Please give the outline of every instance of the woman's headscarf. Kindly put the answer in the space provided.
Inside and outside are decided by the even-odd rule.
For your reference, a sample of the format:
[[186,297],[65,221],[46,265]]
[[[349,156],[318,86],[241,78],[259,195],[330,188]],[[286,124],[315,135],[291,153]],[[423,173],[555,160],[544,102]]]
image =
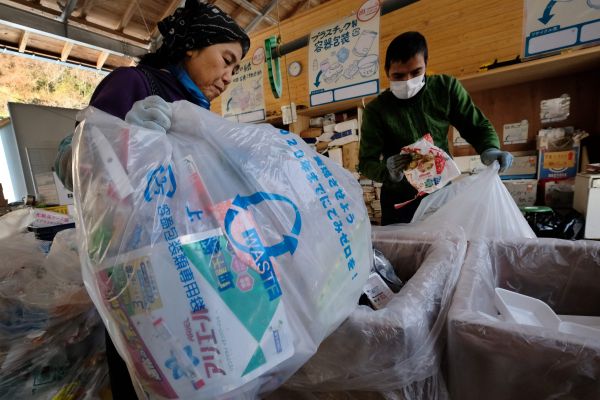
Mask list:
[[214,5],[202,3],[198,0],[187,0],[184,8],[179,8],[171,15],[158,23],[158,28],[163,36],[163,42],[158,52],[172,59],[180,59],[184,57],[186,51],[210,46],[215,44],[231,42],[240,42],[242,49],[242,58],[246,54],[250,46],[250,40],[248,36],[237,24],[234,20]]

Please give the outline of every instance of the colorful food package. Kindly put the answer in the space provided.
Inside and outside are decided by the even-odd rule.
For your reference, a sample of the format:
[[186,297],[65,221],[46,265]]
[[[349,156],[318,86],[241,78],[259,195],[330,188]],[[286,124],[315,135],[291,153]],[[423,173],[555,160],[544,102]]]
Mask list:
[[452,180],[460,175],[460,171],[458,167],[449,155],[441,149],[433,144],[433,140],[430,134],[426,134],[418,141],[402,148],[401,154],[411,154],[412,160],[408,166],[404,171],[405,176],[412,186],[418,191],[420,195],[427,193],[432,193],[448,184]]

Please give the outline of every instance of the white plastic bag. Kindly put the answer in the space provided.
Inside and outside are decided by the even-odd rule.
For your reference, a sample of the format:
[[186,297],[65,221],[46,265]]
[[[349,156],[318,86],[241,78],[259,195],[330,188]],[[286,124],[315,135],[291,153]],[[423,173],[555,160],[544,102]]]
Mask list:
[[16,234],[27,232],[27,226],[31,224],[34,219],[32,209],[28,208],[23,208],[11,212],[0,217],[0,240],[13,237]]
[[510,194],[498,176],[499,164],[496,162],[477,175],[462,179],[423,199],[416,212],[411,223],[420,223],[421,228],[435,230],[442,226],[458,226],[463,228],[468,239],[488,238],[501,239],[526,238],[536,238],[535,234],[527,222]]
[[98,110],[90,109],[75,138],[75,193],[84,278],[89,291],[131,373],[140,398],[250,398],[278,387],[315,352],[320,342],[353,311],[369,272],[372,256],[369,222],[358,183],[349,172],[311,150],[298,136],[271,126],[233,123],[185,101],[173,103],[173,124],[168,135],[129,125]]

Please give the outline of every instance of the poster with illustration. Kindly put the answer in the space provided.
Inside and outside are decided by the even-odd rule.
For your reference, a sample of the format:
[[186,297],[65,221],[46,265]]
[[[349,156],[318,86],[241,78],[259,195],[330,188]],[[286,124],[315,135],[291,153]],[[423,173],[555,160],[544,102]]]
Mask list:
[[228,87],[221,97],[222,115],[227,119],[238,122],[251,122],[262,121],[266,118],[263,83],[264,48],[261,47],[256,50],[251,58],[240,63],[238,72],[233,77],[232,83]]
[[600,0],[525,0],[524,55],[530,57],[546,53],[553,53],[568,48],[596,43],[600,43]]
[[353,15],[342,20],[311,32],[309,42],[309,89],[310,105],[314,106],[379,93],[379,42],[380,4],[378,0],[367,0]]

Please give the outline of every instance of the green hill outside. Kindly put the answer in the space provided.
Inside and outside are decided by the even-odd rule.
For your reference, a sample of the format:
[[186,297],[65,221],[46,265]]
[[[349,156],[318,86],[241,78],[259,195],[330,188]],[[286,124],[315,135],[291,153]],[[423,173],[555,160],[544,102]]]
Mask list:
[[7,102],[14,102],[81,109],[87,105],[94,90],[105,74],[96,71],[67,66],[41,60],[37,60],[8,54],[0,54],[0,119],[8,116]]

